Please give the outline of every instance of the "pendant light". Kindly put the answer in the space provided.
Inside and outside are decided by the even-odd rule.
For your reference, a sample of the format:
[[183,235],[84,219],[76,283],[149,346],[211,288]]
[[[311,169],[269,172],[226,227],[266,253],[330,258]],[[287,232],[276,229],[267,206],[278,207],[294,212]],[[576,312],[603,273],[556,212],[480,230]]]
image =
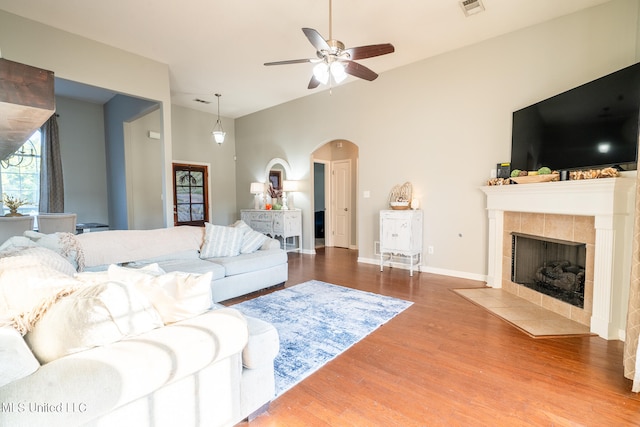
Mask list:
[[220,98],[222,95],[218,93],[214,94],[217,98],[218,107],[217,116],[217,120],[213,130],[212,134],[216,143],[220,145],[224,142],[226,132],[224,132],[220,118]]

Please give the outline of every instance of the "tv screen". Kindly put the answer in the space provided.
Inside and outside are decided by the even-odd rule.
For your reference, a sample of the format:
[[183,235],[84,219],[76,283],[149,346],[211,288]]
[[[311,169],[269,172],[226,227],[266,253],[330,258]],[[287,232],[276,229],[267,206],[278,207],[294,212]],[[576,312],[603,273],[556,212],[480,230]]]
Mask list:
[[640,104],[640,63],[638,63],[517,111],[513,113],[511,168],[532,171],[546,166],[554,170],[586,169],[612,166],[624,170],[635,170],[637,163],[638,131]]

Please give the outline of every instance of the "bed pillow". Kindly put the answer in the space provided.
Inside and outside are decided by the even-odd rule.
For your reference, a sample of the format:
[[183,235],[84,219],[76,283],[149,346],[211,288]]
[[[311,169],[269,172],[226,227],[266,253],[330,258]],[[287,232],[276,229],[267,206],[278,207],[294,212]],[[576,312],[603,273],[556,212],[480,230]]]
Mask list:
[[240,252],[244,230],[235,227],[214,225],[209,223],[205,223],[205,235],[204,242],[201,248],[200,258],[204,259],[208,258],[238,256]]
[[244,254],[248,253],[252,253],[260,249],[269,236],[267,236],[250,228],[250,226],[243,221],[240,220],[233,224],[233,228],[234,227],[245,231],[244,232],[241,244],[240,253]]
[[126,337],[135,336],[156,328],[163,326],[160,316],[146,297],[139,292],[135,287],[116,282],[107,282],[99,284],[87,286],[58,301],[46,311],[42,317],[25,336],[25,340],[38,360],[43,364],[71,354],[118,341]]
[[0,369],[0,388],[4,385],[29,375],[34,372],[41,366],[25,342],[21,334],[11,327],[0,327],[0,365],[3,369]]
[[160,315],[165,324],[172,323],[194,317],[210,309],[212,304],[211,283],[213,273],[195,274],[176,271],[167,273],[152,265],[145,269],[134,269],[111,265],[108,270],[110,280],[125,280],[129,284],[134,286],[146,296]]

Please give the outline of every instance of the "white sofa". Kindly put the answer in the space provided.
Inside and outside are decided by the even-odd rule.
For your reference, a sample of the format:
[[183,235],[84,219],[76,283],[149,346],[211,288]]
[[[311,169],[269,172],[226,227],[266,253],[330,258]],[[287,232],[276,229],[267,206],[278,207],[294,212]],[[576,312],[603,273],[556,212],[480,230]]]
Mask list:
[[[269,323],[243,316],[239,311],[210,302],[215,289],[219,300],[281,279],[283,275],[271,274],[258,285],[244,285],[231,291],[225,289],[238,283],[234,276],[243,275],[248,281],[260,274],[249,271],[234,274],[233,266],[194,257],[192,251],[206,243],[205,231],[196,227],[136,232],[111,231],[77,236],[61,233],[46,236],[31,235],[36,245],[12,246],[0,254],[0,426],[60,425],[133,426],[231,426],[263,409],[273,397],[275,389],[273,361],[279,350],[278,332]],[[155,283],[166,287],[173,305],[141,291],[140,283]],[[268,272],[272,267],[258,255],[248,253],[247,262],[262,265]],[[231,271],[229,275],[212,280],[220,265]],[[280,252],[267,241],[258,252]],[[148,276],[147,282],[136,279],[128,283],[129,274]],[[179,272],[180,262],[193,267],[190,273]],[[78,275],[73,268],[80,265],[89,271]],[[178,314],[184,319],[175,321],[167,322],[168,317]],[[202,274],[210,263],[214,268]]]
[[[235,227],[217,226],[207,224],[207,228],[187,226],[150,230],[115,230],[82,234],[75,236],[82,249],[84,260],[84,270],[94,271],[106,269],[110,264],[121,264],[135,266],[142,266],[157,262],[164,271],[183,271],[195,273],[212,272],[211,288],[213,300],[219,302],[283,283],[288,279],[288,261],[286,252],[280,248],[280,242],[251,230],[243,222],[238,221]],[[215,240],[217,230],[221,235],[219,240],[229,242],[226,246],[208,252],[216,255],[223,253],[234,255],[205,257],[206,244],[209,237]],[[250,248],[236,255],[236,252],[243,249],[242,238],[253,237],[255,242],[260,243],[258,251]],[[229,238],[223,234],[235,231],[235,236]]]

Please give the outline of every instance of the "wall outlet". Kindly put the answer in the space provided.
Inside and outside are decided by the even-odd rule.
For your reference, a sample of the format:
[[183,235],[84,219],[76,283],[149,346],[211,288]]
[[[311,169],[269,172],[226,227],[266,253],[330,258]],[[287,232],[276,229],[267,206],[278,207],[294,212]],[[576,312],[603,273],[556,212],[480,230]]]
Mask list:
[[428,254],[434,254],[434,247],[432,246],[428,246]]

